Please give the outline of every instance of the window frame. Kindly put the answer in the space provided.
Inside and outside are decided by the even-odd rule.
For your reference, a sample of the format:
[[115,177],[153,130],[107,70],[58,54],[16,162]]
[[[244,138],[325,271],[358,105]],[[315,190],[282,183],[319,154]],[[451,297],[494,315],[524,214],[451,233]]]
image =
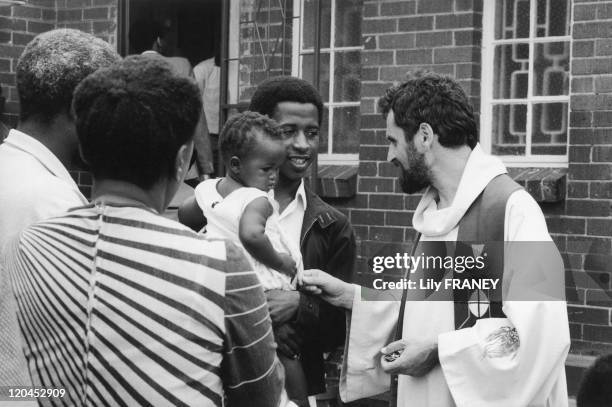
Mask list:
[[[569,60],[570,66],[572,59],[572,40],[571,31],[573,23],[573,13],[572,0],[568,0],[570,4],[569,34],[564,36],[537,37],[537,0],[530,0],[530,30],[529,37],[512,39],[495,39],[495,9],[498,1],[484,1],[483,8],[482,57],[481,66],[481,103],[480,126],[480,143],[486,153],[491,153],[492,148],[493,106],[498,105],[523,104],[527,105],[526,130],[526,136],[525,140],[526,152],[524,156],[498,155],[505,164],[514,167],[568,167],[569,137],[569,122],[571,87],[567,95],[555,96],[533,96],[533,68],[536,44],[559,42],[569,42]],[[526,99],[494,99],[493,94],[494,69],[495,55],[495,45],[522,43],[529,45],[528,86]],[[532,133],[533,105],[541,102],[562,102],[568,104],[566,123],[567,123],[567,149],[565,155],[532,155],[530,151]],[[571,69],[568,70],[570,85],[572,80]]]
[[[329,83],[329,101],[323,103],[328,114],[327,143],[327,153],[319,152],[318,157],[319,164],[335,164],[340,165],[355,164],[359,163],[359,153],[349,154],[333,153],[333,130],[334,108],[343,107],[360,107],[361,99],[353,102],[334,102],[335,57],[338,52],[363,51],[363,44],[358,46],[338,47],[335,44],[335,28],[336,6],[337,2],[343,0],[324,0],[331,2],[330,46],[318,49],[320,54],[329,54],[329,70],[330,74]],[[303,49],[303,30],[302,32],[305,0],[296,0],[299,6],[293,8],[294,16],[292,47],[292,75],[298,77],[302,78],[302,59],[304,55],[314,55],[316,52],[316,44],[310,49]]]

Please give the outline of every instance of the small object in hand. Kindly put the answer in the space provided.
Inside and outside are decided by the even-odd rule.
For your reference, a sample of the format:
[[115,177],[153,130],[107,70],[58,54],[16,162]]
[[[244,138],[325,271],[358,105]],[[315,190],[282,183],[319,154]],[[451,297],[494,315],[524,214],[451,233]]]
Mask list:
[[389,362],[393,362],[394,361],[401,355],[402,351],[403,350],[397,350],[389,354],[384,355],[384,357],[385,361]]

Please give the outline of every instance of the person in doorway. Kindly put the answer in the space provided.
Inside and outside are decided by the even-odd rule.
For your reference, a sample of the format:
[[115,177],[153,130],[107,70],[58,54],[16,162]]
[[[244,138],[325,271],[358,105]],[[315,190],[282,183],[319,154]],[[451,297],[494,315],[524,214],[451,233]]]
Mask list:
[[[162,59],[171,65],[175,73],[185,77],[194,78],[194,74],[190,62],[185,57],[165,56],[165,30],[162,24],[157,21],[136,20],[130,27],[128,35],[130,44],[135,52],[150,57]],[[195,151],[191,161],[192,165],[189,173],[186,178],[187,182],[193,186],[199,182],[212,176],[214,172],[212,150],[205,113],[203,110],[198,126],[194,140],[195,144]]]

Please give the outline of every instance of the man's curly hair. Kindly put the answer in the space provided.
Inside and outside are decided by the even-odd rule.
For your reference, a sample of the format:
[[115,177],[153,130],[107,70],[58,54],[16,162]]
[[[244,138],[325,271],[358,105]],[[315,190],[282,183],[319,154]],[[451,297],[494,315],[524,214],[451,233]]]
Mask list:
[[308,82],[302,79],[290,76],[278,76],[266,80],[259,84],[250,101],[249,110],[260,113],[272,118],[278,104],[282,102],[311,103],[316,107],[318,112],[318,121],[320,125],[323,118],[323,103],[321,97],[316,89]]
[[174,74],[170,65],[163,60],[144,56],[131,56],[109,68],[100,70],[91,75],[80,84],[75,92],[73,107],[76,117],[76,124],[83,160],[89,164],[96,179],[110,179],[126,181],[147,189],[164,177],[172,177],[175,170],[175,158],[179,148],[192,139],[202,108],[199,90],[194,81]]
[[106,67],[120,60],[120,57],[110,44],[85,32],[72,29],[59,29],[43,33],[35,37],[26,47],[18,60],[16,68],[17,87],[19,96],[20,108],[20,120],[25,120],[34,116],[43,121],[49,121],[62,112],[69,113],[73,94],[76,87],[84,78],[101,67]]
[[444,76],[429,72],[419,71],[407,74],[407,80],[388,89],[378,102],[379,109],[385,118],[392,109],[396,125],[403,129],[406,138],[409,142],[413,137],[421,123],[428,123],[434,132],[438,135],[440,144],[446,147],[454,147],[466,145],[473,149],[478,141],[478,129],[473,109],[465,93],[459,84],[450,77]]
[[279,132],[277,123],[268,117],[256,112],[248,111],[233,116],[227,120],[219,136],[219,149],[224,163],[228,164],[232,156],[243,158],[252,149],[256,139],[255,130],[275,140],[283,140]]

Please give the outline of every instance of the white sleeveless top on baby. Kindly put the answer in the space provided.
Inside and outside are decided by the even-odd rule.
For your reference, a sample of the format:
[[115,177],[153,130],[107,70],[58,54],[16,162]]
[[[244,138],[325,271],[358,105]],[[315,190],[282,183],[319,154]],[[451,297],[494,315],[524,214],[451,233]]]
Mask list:
[[[299,247],[294,247],[286,237],[280,227],[278,203],[265,192],[255,188],[247,187],[240,188],[232,192],[224,198],[217,192],[217,185],[220,179],[203,180],[195,189],[195,196],[197,203],[207,220],[206,237],[213,239],[229,239],[244,249],[239,237],[239,223],[245,208],[254,200],[263,196],[272,204],[273,212],[266,222],[265,233],[275,250],[282,253],[290,254],[296,263],[297,271],[300,275],[303,271],[302,259]],[[290,277],[266,266],[253,258],[248,252],[244,250],[246,256],[250,261],[258,275],[264,290],[277,289],[294,290],[296,278],[292,282]]]

